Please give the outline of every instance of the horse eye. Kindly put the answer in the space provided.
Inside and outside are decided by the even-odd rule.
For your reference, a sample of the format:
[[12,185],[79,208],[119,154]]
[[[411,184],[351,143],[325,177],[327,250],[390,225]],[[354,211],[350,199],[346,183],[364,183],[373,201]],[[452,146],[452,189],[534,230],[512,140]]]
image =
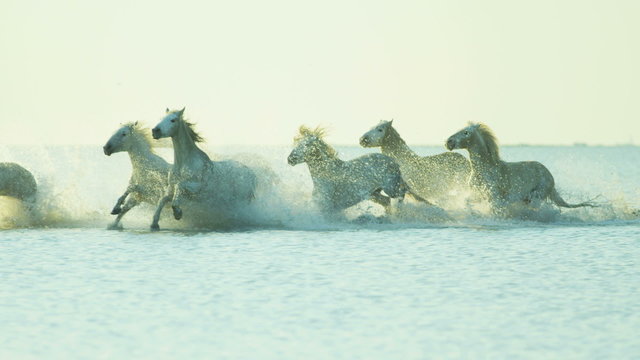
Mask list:
[[469,133],[470,132],[466,131],[465,130],[464,135],[469,135]]
[[171,121],[172,123],[176,123],[174,122],[177,120],[173,119]]
[[123,138],[125,135],[126,137],[126,133],[122,133]]
[[383,130],[382,129],[378,129],[378,132],[382,132]]

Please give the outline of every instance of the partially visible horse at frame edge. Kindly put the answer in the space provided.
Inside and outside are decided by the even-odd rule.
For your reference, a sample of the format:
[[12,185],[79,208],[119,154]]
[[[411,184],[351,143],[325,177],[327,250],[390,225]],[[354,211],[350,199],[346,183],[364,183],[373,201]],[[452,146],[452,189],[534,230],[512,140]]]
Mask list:
[[420,196],[440,206],[446,206],[459,191],[461,193],[468,189],[468,180],[471,172],[470,163],[462,154],[449,152],[428,156],[421,156],[412,151],[393,126],[393,120],[389,121],[384,120],[360,137],[360,145],[364,147],[380,147],[382,153],[394,159],[399,165],[404,179],[412,190]]
[[[312,194],[312,198],[326,217],[337,217],[339,212],[364,200],[371,200],[382,205],[386,208],[391,204],[390,198],[402,199],[409,190],[401,175],[399,165],[391,158],[382,154],[368,154],[349,161],[339,159],[336,151],[327,144],[323,139],[325,132],[322,128],[310,129],[301,125],[298,135],[294,139],[294,148],[288,157],[288,163],[292,166],[306,162],[314,185]],[[419,196],[415,195],[416,199],[423,201]],[[387,196],[382,195],[383,190]]]
[[496,214],[508,215],[509,206],[518,203],[538,208],[547,198],[559,207],[571,208],[584,207],[595,207],[596,205],[589,201],[576,204],[569,204],[557,192],[552,174],[544,165],[536,161],[508,162],[501,160],[497,140],[494,134],[487,125],[480,123],[472,123],[448,138],[445,145],[447,149],[468,149],[472,170],[470,185],[476,196],[487,200],[491,206],[492,212]]
[[118,152],[128,152],[132,167],[132,173],[126,190],[118,199],[111,213],[117,216],[113,223],[109,225],[107,229],[121,229],[120,222],[123,216],[134,207],[143,202],[156,205],[163,195],[167,185],[167,179],[169,171],[171,165],[161,157],[153,152],[150,133],[149,129],[136,122],[125,124],[115,132],[103,147],[104,154],[108,156]]
[[168,137],[172,139],[174,151],[174,164],[170,171],[168,178],[168,185],[164,195],[159,201],[151,226],[151,230],[158,230],[160,214],[166,203],[171,202],[174,218],[179,221],[183,215],[182,205],[186,203],[209,210],[209,216],[222,217],[214,220],[233,220],[239,207],[247,205],[254,199],[257,181],[256,174],[248,167],[236,161],[231,160],[221,161],[212,161],[207,154],[196,145],[204,140],[194,129],[194,124],[184,119],[184,108],[180,110],[167,110],[165,116],[152,130],[153,139],[158,139]]
[[0,163],[0,196],[9,196],[20,200],[29,206],[33,205],[36,199],[37,188],[37,184],[32,174],[25,168],[18,164],[10,162],[3,163]]

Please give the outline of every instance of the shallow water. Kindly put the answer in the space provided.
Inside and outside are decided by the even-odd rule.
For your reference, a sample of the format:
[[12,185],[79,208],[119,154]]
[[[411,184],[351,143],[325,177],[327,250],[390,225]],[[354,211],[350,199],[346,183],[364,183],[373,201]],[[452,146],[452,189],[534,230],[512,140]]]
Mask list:
[[[366,359],[413,358],[640,358],[640,222],[630,211],[640,207],[640,150],[635,147],[505,147],[502,155],[508,160],[538,159],[550,168],[562,193],[571,202],[602,195],[600,209],[551,210],[537,221],[505,220],[455,214],[453,221],[425,221],[423,215],[398,217],[387,223],[350,223],[321,221],[306,205],[311,184],[304,167],[289,168],[285,162],[287,148],[246,149],[236,148],[214,149],[219,153],[259,151],[280,177],[285,198],[266,204],[279,221],[267,218],[263,225],[220,231],[198,231],[165,217],[166,230],[153,234],[147,230],[152,207],[136,209],[124,219],[125,231],[104,231],[111,217],[108,213],[126,184],[130,169],[126,155],[103,156],[98,148],[55,147],[29,148],[0,148],[0,160],[18,162],[33,171],[41,186],[41,218],[34,222],[20,218],[20,205],[3,198],[4,228],[0,233],[0,359],[47,358],[323,358]],[[340,148],[346,159],[364,151],[356,148]],[[423,154],[438,152],[440,148],[419,148]],[[380,211],[374,207],[364,206],[356,211]]]

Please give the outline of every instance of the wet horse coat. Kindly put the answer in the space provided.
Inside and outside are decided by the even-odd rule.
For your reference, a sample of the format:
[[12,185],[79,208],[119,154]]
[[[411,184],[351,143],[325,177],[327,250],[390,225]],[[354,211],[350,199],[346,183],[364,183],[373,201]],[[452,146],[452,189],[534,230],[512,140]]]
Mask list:
[[162,196],[167,185],[167,177],[171,165],[161,157],[154,153],[150,141],[149,130],[140,126],[137,122],[127,124],[118,129],[103,147],[105,155],[109,156],[114,153],[126,151],[129,155],[132,167],[132,174],[125,192],[118,199],[110,214],[117,215],[115,221],[108,228],[117,229],[123,216],[134,207],[143,202],[156,205]]
[[593,207],[593,203],[568,204],[557,192],[552,174],[544,165],[536,161],[508,162],[501,160],[496,137],[487,125],[472,123],[447,139],[445,146],[450,150],[457,149],[467,149],[470,155],[472,170],[470,185],[477,197],[486,199],[490,204],[494,213],[505,213],[510,205],[520,203],[536,207],[540,205],[542,201],[549,200],[561,207],[571,208],[582,207]]
[[0,163],[0,196],[6,196],[13,197],[26,202],[34,202],[37,190],[37,184],[32,174],[27,169],[16,163],[7,162],[5,163]]
[[174,149],[174,164],[170,171],[165,195],[159,200],[157,209],[151,226],[153,230],[159,229],[159,217],[162,209],[166,203],[171,202],[174,216],[177,220],[181,219],[183,214],[182,205],[186,203],[210,211],[211,216],[232,219],[238,207],[249,203],[254,197],[257,181],[255,173],[248,167],[236,161],[231,160],[223,161],[212,161],[207,154],[200,149],[196,143],[204,140],[193,129],[193,125],[183,118],[184,109],[177,111],[171,111],[167,110],[167,114],[152,131],[153,137],[157,139],[171,137]]
[[[403,198],[408,189],[401,175],[399,167],[395,161],[387,156],[380,154],[368,154],[349,161],[338,159],[336,151],[322,140],[323,134],[322,129],[311,130],[305,127],[301,127],[299,136],[295,140],[295,146],[288,158],[288,163],[292,166],[303,162],[307,163],[314,186],[312,196],[314,202],[318,205],[325,215],[333,215],[362,201],[370,199],[385,206],[390,204],[390,198]],[[380,192],[386,192],[386,196]]]
[[469,162],[462,154],[447,152],[430,156],[420,156],[410,149],[392,125],[392,121],[383,121],[360,137],[360,144],[364,147],[380,147],[382,153],[392,158],[399,164],[403,177],[413,192],[426,199],[440,205],[444,205],[451,200],[452,192],[466,190],[468,186],[468,181],[471,171]]

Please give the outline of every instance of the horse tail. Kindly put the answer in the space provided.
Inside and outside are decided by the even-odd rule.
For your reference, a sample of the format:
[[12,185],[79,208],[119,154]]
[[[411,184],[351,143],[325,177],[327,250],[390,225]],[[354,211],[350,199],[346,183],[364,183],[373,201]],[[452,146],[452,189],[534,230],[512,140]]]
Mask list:
[[570,204],[565,201],[559,194],[555,188],[554,188],[550,194],[550,198],[557,206],[562,207],[568,208],[589,207],[597,207],[597,205],[592,202],[592,200],[576,204]]

